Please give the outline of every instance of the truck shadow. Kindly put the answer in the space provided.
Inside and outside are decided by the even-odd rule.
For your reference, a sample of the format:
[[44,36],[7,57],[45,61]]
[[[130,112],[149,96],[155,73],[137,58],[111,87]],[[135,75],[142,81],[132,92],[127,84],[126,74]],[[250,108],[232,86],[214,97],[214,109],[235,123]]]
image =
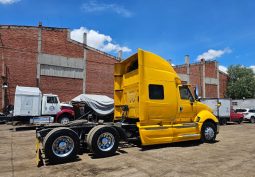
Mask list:
[[[179,142],[166,144],[154,145],[145,146],[141,146],[140,152],[141,151],[143,151],[152,150],[165,148],[174,147],[180,147],[184,148],[189,147],[198,146],[202,144],[204,144],[198,140],[195,140],[193,141]],[[219,140],[215,140],[214,142],[208,144],[214,144],[219,142]]]
[[[81,148],[81,149],[77,157],[71,161],[67,161],[59,162],[55,164],[50,163],[47,161],[45,161],[45,165],[48,166],[50,166],[60,164],[65,164],[74,162],[81,161],[81,158],[79,158],[79,155],[82,155],[87,154],[92,159],[100,159],[112,157],[117,156],[123,154],[127,154],[128,152],[124,150],[128,148],[132,148],[136,147],[139,148],[139,151],[145,151],[159,149],[175,147],[179,147],[183,148],[197,146],[204,144],[197,140],[196,141],[192,141],[180,142],[165,144],[156,145],[142,146],[142,145],[138,143],[134,144],[130,144],[126,143],[121,144],[116,152],[116,153],[110,156],[101,157],[97,156],[92,153],[86,148]],[[217,140],[212,143],[209,144],[212,144],[217,143],[220,141],[218,140]]]
[[[111,155],[111,157],[123,154],[127,154],[129,152],[125,151],[125,149],[135,147],[140,147],[139,145],[135,144],[124,143],[120,143],[120,144],[115,154],[113,155]],[[83,153],[89,154],[88,155],[93,159],[108,158],[109,156],[104,157],[100,157],[96,156],[87,149],[85,149],[84,148]]]
[[[129,143],[120,144],[120,145],[116,153],[113,155],[111,157],[123,154],[127,154],[128,152],[124,150],[128,148],[132,148],[136,147],[139,148],[139,151],[145,151],[159,149],[165,148],[178,147],[184,148],[198,146],[202,144],[204,144],[198,140],[195,140],[193,141],[180,142],[165,144],[156,145],[142,146],[142,145],[138,143],[134,144],[127,144]],[[93,159],[107,158],[110,156],[102,157],[98,157],[94,155],[87,150],[87,154]],[[215,140],[214,142],[207,144],[214,144],[219,142],[219,140]]]
[[74,159],[66,161],[56,162],[55,163],[51,162],[50,162],[47,160],[44,161],[43,164],[42,164],[39,166],[37,167],[45,166],[43,165],[48,166],[53,166],[62,164],[66,164],[76,162],[83,160],[77,155]]

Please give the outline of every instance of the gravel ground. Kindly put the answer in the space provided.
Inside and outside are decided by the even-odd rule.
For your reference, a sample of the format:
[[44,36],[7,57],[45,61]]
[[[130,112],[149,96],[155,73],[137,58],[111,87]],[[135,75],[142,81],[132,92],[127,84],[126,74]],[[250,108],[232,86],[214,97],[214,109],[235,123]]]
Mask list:
[[8,130],[13,127],[9,125],[0,125],[0,176],[5,177],[49,177],[51,176],[58,177],[104,176],[135,176],[139,177],[148,176],[213,176],[255,176],[255,124],[244,123],[240,125],[234,124],[220,127],[220,133],[217,137],[217,142],[213,144],[200,144],[197,142],[187,142],[148,147],[144,149],[140,147],[126,145],[120,148],[115,156],[104,158],[95,158],[87,153],[80,155],[76,161],[68,163],[55,165],[47,165],[37,168],[35,162],[35,131],[14,131]]

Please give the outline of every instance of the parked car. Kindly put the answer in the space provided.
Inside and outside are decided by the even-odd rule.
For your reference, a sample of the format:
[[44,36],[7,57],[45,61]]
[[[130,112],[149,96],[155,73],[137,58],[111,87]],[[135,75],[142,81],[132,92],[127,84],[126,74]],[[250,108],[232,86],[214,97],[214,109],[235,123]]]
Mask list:
[[255,109],[249,109],[243,108],[245,109],[236,109],[235,112],[240,113],[242,113],[244,116],[244,120],[247,121],[252,122],[250,123],[255,123]]
[[240,124],[243,120],[244,118],[244,117],[243,113],[238,113],[233,110],[231,110],[230,115],[230,121],[236,122]]

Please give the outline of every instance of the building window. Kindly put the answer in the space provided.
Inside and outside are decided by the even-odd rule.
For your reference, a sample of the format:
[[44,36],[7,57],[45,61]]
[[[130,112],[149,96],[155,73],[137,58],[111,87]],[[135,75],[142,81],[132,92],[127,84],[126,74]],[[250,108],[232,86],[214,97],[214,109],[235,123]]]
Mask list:
[[149,87],[149,98],[152,99],[160,100],[164,99],[164,90],[163,85],[158,85],[150,84]]

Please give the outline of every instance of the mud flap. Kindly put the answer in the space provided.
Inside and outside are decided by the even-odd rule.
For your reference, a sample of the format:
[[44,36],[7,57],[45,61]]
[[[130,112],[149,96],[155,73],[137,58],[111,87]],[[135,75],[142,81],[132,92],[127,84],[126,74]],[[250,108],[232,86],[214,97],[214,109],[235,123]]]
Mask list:
[[36,137],[36,163],[37,167],[40,167],[44,165],[43,161],[42,154],[40,147],[40,142]]

